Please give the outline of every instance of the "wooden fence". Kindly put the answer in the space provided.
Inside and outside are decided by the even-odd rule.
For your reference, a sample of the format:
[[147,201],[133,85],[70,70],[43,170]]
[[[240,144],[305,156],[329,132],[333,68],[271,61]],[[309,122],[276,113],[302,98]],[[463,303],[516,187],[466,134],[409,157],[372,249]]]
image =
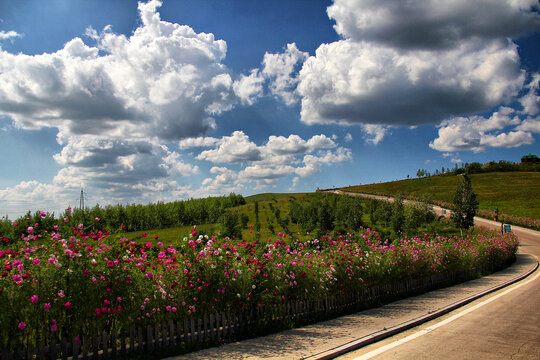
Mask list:
[[361,309],[468,280],[480,272],[490,272],[503,266],[475,268],[457,273],[445,274],[438,274],[419,279],[411,279],[397,283],[381,285],[324,299],[295,301],[271,305],[265,305],[247,310],[231,311],[224,313],[209,314],[199,317],[190,317],[147,326],[132,327],[128,331],[118,334],[103,333],[94,337],[83,336],[79,339],[64,339],[59,343],[42,344],[36,348],[20,349],[14,352],[10,352],[4,349],[1,354],[0,360],[39,359],[109,359],[121,357],[130,357],[140,353],[149,355],[165,351],[179,353],[263,334],[292,326],[310,323],[357,311]]

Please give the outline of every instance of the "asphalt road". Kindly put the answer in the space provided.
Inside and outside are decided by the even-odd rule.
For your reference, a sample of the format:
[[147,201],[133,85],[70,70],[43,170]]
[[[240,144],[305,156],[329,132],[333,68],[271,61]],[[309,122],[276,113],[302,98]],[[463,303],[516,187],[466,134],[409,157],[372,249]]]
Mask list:
[[[538,271],[522,281],[471,303],[466,306],[433,321],[341,357],[339,359],[505,359],[540,359],[540,271]],[[512,226],[512,230],[520,240],[520,251],[540,258],[540,232],[520,228]],[[501,223],[475,217],[475,224],[497,229],[501,229]]]

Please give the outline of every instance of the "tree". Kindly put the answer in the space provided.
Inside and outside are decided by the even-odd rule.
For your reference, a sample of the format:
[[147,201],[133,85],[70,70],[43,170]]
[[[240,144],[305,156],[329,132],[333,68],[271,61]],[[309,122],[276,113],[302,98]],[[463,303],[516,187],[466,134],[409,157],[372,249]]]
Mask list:
[[470,178],[469,178],[468,174],[464,174],[462,180],[457,189],[455,194],[453,203],[454,207],[451,217],[456,226],[460,228],[462,237],[463,235],[463,229],[467,229],[474,225],[474,218],[479,204],[476,198],[476,194],[473,192]]
[[241,237],[241,233],[238,213],[231,211],[227,211],[223,213],[223,214],[220,220],[223,230],[223,235],[230,237],[234,237],[239,238]]
[[392,214],[391,221],[392,227],[396,234],[402,231],[405,222],[404,207],[404,200],[402,195],[398,195],[394,200],[392,208]]

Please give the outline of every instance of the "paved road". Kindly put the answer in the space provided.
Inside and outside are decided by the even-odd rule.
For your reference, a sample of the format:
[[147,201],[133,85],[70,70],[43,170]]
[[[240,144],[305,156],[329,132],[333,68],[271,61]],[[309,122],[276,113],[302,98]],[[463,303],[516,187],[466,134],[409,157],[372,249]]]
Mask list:
[[[524,281],[480,299],[445,316],[416,328],[344,356],[339,359],[461,359],[540,359],[540,276],[538,272]],[[512,231],[517,234],[521,244],[520,251],[540,258],[540,233],[534,231],[513,226]],[[475,224],[500,229],[501,223],[475,217]]]

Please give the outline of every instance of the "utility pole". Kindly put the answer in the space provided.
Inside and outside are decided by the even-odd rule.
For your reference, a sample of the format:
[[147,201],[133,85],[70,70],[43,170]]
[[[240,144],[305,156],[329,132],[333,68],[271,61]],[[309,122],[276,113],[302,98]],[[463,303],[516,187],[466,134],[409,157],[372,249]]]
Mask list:
[[81,190],[79,202],[79,208],[84,211],[85,206],[84,203],[84,191],[81,187]]

